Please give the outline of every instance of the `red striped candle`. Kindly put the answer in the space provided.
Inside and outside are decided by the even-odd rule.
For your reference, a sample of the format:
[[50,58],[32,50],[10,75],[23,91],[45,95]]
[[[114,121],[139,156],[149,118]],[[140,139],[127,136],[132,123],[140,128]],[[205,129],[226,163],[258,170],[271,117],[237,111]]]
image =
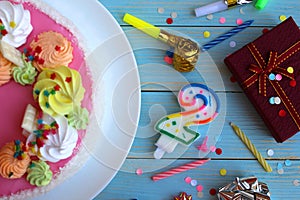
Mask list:
[[181,173],[188,170],[196,168],[199,166],[201,166],[210,160],[211,159],[208,159],[204,160],[199,160],[192,162],[186,164],[175,168],[173,168],[167,171],[159,173],[151,177],[153,181],[157,181],[174,175],[180,173]]

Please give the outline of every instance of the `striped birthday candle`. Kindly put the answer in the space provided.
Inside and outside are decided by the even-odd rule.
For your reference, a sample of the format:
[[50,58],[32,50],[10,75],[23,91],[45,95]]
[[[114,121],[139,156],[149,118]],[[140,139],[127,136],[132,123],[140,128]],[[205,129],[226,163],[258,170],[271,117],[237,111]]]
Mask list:
[[251,25],[252,24],[254,20],[249,20],[247,21],[246,21],[242,24],[232,29],[226,33],[223,34],[215,39],[204,45],[203,44],[202,51],[206,51],[218,44],[231,37],[236,34],[240,32]]

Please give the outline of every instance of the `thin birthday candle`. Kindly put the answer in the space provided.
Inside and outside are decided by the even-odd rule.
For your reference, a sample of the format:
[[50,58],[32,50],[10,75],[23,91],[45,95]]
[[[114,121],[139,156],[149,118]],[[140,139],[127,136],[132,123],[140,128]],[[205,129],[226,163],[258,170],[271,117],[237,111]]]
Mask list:
[[265,171],[270,172],[272,172],[272,168],[271,167],[256,148],[252,142],[249,139],[242,131],[241,129],[231,122],[230,121],[230,126],[232,127],[235,132],[247,147],[258,160],[259,162],[265,170]]
[[174,175],[180,173],[181,173],[188,170],[196,168],[199,166],[203,165],[211,159],[207,159],[205,160],[199,160],[192,162],[186,164],[175,168],[173,168],[167,171],[159,173],[151,177],[153,181],[157,181]]
[[236,34],[240,32],[251,25],[252,24],[254,20],[249,20],[234,28],[213,40],[206,44],[202,46],[202,51],[206,51],[218,44],[231,37]]

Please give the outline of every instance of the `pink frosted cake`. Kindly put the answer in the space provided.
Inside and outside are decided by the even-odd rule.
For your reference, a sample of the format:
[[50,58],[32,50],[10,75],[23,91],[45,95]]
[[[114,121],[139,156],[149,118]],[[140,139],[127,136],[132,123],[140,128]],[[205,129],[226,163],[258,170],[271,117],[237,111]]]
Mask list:
[[83,146],[82,141],[86,134],[86,129],[89,119],[89,113],[92,107],[92,81],[85,60],[84,52],[78,39],[78,34],[67,25],[60,23],[61,16],[57,17],[51,14],[51,8],[36,0],[17,3],[12,1],[0,0],[0,91],[1,107],[0,120],[1,125],[0,134],[0,199],[6,199],[11,198],[22,199],[46,192],[51,189],[68,176],[67,172],[74,172],[73,168],[81,168],[80,164],[73,166]]

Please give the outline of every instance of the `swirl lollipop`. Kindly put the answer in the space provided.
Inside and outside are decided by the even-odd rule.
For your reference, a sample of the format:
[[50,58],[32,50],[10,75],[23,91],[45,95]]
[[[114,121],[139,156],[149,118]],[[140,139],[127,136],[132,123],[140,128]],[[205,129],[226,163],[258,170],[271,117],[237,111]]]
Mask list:
[[219,112],[220,106],[219,99],[214,91],[213,91],[205,85],[196,83],[185,85],[179,92],[178,97],[178,101],[180,105],[184,110],[183,112],[176,113],[168,115],[162,118],[157,122],[154,129],[162,134],[156,143],[157,148],[154,154],[155,159],[159,159],[163,156],[165,152],[170,153],[174,150],[177,144],[180,143],[184,145],[189,145],[198,138],[200,134],[190,129],[190,126],[199,125],[203,125],[208,123],[215,119]]

